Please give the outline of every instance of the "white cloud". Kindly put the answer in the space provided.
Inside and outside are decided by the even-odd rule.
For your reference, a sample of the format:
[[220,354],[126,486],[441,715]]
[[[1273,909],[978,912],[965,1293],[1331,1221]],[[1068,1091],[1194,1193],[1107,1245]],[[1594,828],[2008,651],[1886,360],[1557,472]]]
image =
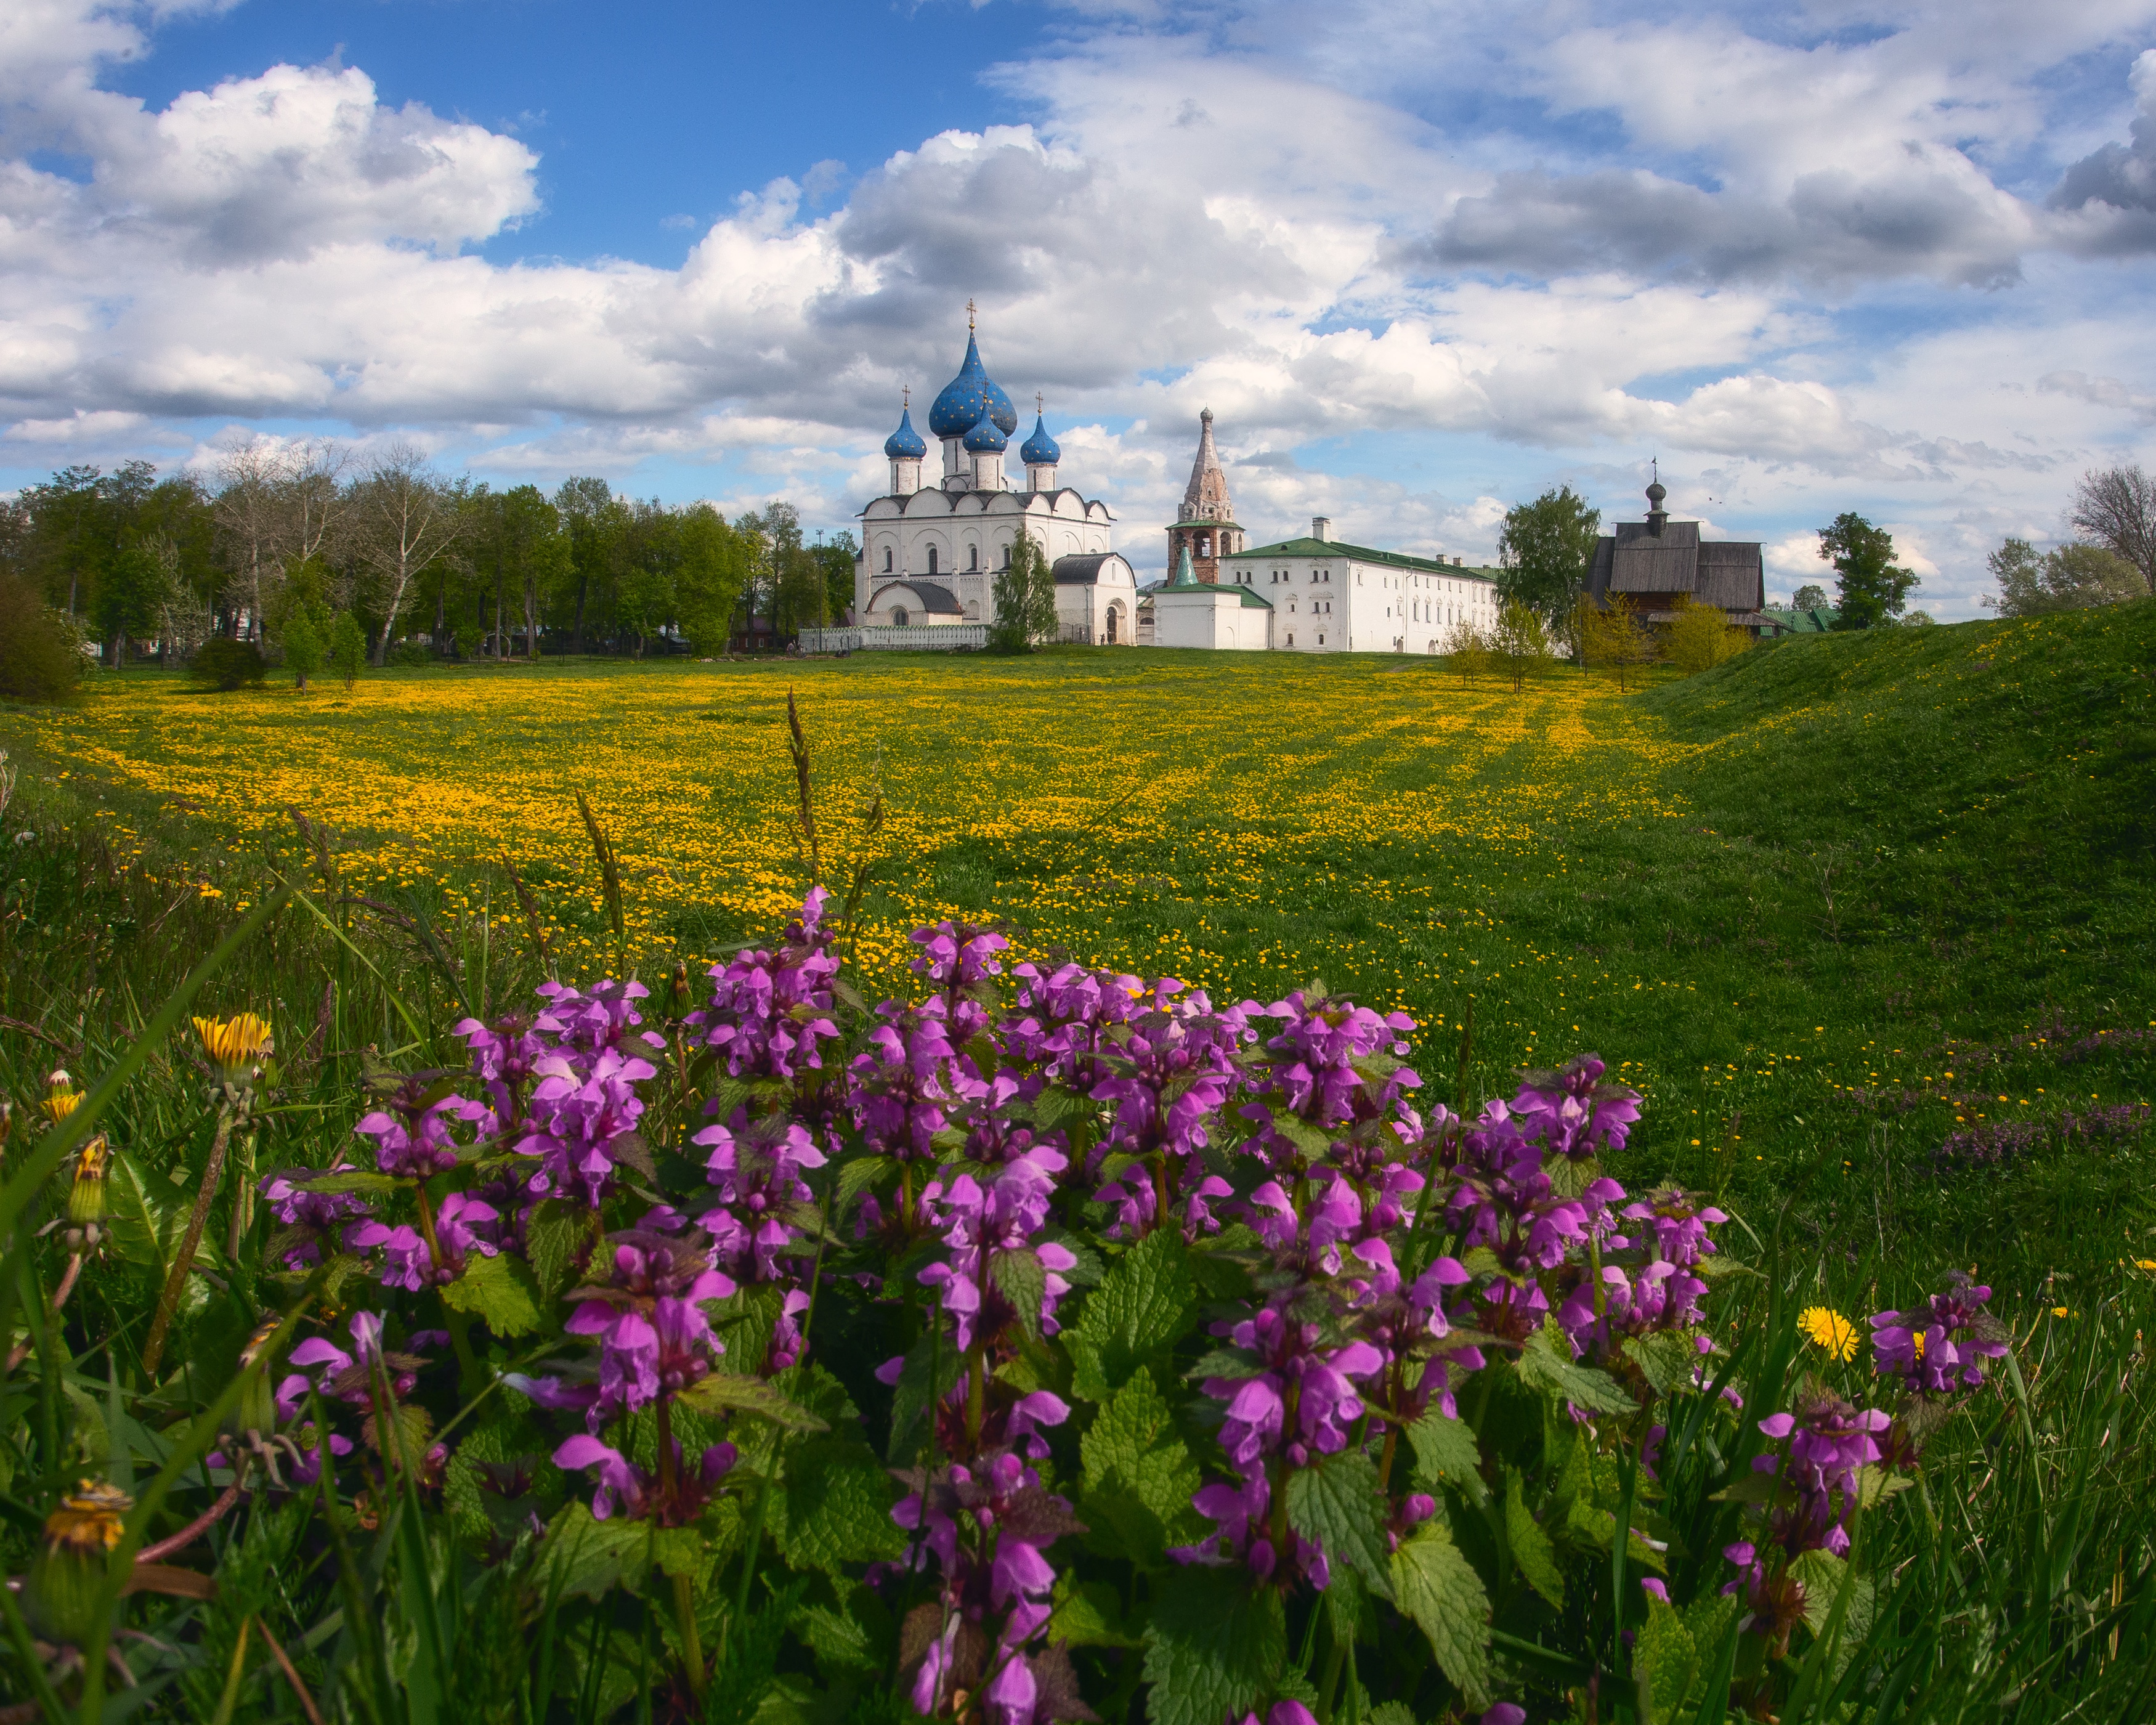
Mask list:
[[[2149,137],[2156,53],[2134,64],[2129,145],[2047,95],[2045,78],[2114,56],[2156,27],[2156,0],[2090,0],[2064,15],[2004,3],[1658,9],[1638,19],[1496,5],[1123,12],[991,77],[1034,123],[937,134],[859,174],[827,160],[751,193],[713,186],[710,221],[676,270],[609,260],[495,263],[470,249],[539,215],[536,155],[518,140],[415,104],[388,108],[362,68],[275,66],[182,95],[160,112],[97,86],[100,67],[141,54],[155,13],[90,0],[22,0],[0,14],[0,412],[11,450],[73,459],[199,439],[202,420],[295,419],[369,434],[402,428],[505,476],[716,463],[839,520],[881,480],[877,447],[904,382],[932,392],[956,363],[958,307],[977,295],[989,363],[1015,398],[1046,392],[1070,478],[1109,497],[1142,567],[1182,485],[1198,408],[1215,408],[1245,518],[1286,531],[1325,509],[1363,540],[1486,555],[1507,495],[1588,475],[1635,509],[1633,465],[1659,451],[1726,532],[1766,536],[1785,562],[1806,540],[1788,523],[1860,504],[1902,527],[1949,606],[2001,523],[2046,516],[2080,467],[2136,448],[2156,419],[2156,357],[2140,333],[2138,265],[2068,262],[2156,248]],[[1430,480],[1332,470],[1309,447],[1477,449]],[[86,178],[33,166],[41,150],[89,162]]]

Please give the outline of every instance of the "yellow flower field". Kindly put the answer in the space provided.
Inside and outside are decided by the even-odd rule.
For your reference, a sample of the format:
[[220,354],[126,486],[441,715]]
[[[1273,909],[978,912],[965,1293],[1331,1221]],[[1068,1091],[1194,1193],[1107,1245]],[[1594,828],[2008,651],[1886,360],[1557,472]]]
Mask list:
[[[379,675],[304,697],[285,690],[205,698],[159,677],[102,680],[85,707],[37,716],[33,742],[83,773],[208,815],[247,842],[296,856],[291,810],[336,830],[346,875],[361,891],[434,886],[450,906],[519,925],[495,863],[508,859],[537,887],[572,969],[603,963],[598,875],[574,798],[583,790],[623,859],[632,954],[674,949],[680,911],[742,939],[773,929],[807,884],[783,728],[785,695],[794,691],[814,755],[827,880],[838,885],[865,855],[878,863],[860,958],[870,976],[905,959],[908,928],[945,916],[995,914],[1024,932],[1019,944],[1243,992],[1318,972],[1428,1010],[1428,979],[1401,969],[1399,925],[1491,933],[1480,898],[1490,875],[1565,869],[1550,839],[1583,821],[1679,814],[1656,800],[1658,770],[1678,749],[1644,735],[1613,688],[1568,675],[1517,695],[1492,682],[1466,689],[1434,665],[1126,654],[1053,655],[1022,661],[866,656],[782,665],[670,664]],[[1266,942],[1258,924],[1323,905],[1369,931]],[[1447,858],[1461,899],[1391,878],[1387,856]],[[880,786],[886,820],[870,846],[859,817]],[[1480,942],[1462,968],[1502,968]]]

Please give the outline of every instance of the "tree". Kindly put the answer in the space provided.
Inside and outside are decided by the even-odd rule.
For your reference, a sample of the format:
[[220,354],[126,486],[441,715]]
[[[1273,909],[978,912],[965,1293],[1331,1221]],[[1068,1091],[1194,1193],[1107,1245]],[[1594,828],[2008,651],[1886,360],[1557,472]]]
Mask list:
[[341,678],[347,693],[352,689],[367,656],[365,634],[351,612],[339,612],[332,621],[327,641],[327,664]]
[[701,657],[713,657],[724,651],[731,638],[734,613],[748,577],[750,544],[708,503],[698,503],[683,512],[680,527],[680,564],[676,579],[677,620],[694,650]]
[[454,543],[465,524],[454,498],[418,449],[400,441],[388,445],[373,461],[354,499],[357,553],[383,593],[382,629],[376,649],[376,665],[385,665],[402,610],[411,595],[415,578]]
[[1054,638],[1057,629],[1052,567],[1044,551],[1028,532],[1021,531],[1014,537],[1007,562],[994,573],[992,588],[994,616],[988,632],[991,649],[1006,653],[1026,652],[1036,642]]
[[1828,604],[1828,597],[1824,588],[1815,583],[1807,583],[1798,588],[1791,602],[1792,608],[1799,611],[1810,611],[1825,609]]
[[47,604],[45,593],[16,567],[0,567],[0,697],[19,701],[61,701],[76,697],[84,657],[74,632],[62,616]]
[[1546,492],[1530,503],[1517,504],[1507,515],[1496,544],[1502,572],[1498,580],[1502,597],[1522,601],[1547,620],[1561,627],[1571,622],[1577,598],[1584,589],[1599,530],[1600,515],[1568,485]]
[[828,622],[834,624],[843,619],[855,601],[855,583],[858,547],[850,531],[842,531],[828,542],[820,537],[809,551],[821,567],[826,593],[826,615]]
[[321,670],[327,645],[311,617],[303,610],[291,616],[284,628],[282,642],[285,664],[294,675],[295,689],[303,692],[308,690],[310,677]]
[[277,571],[282,501],[279,494],[287,470],[283,452],[268,439],[257,436],[224,451],[217,462],[218,490],[213,505],[217,522],[230,548],[237,582],[249,612],[250,639],[259,639],[264,632],[265,572],[272,582]]
[[1502,603],[1487,645],[1496,663],[1511,679],[1515,693],[1522,690],[1529,675],[1547,668],[1553,655],[1549,632],[1539,611],[1522,598],[1512,596]]
[[1486,635],[1472,620],[1463,618],[1452,626],[1447,642],[1448,665],[1460,677],[1463,687],[1489,670],[1492,655]]
[[1584,593],[1578,599],[1573,634],[1584,665],[1614,669],[1622,691],[1630,670],[1645,662],[1651,655],[1653,642],[1630,594],[1609,594],[1606,606],[1598,606]]
[[2136,464],[2083,475],[2068,512],[2073,527],[2136,569],[2147,593],[2156,595],[2156,482]]
[[2027,541],[2009,536],[1987,559],[1988,567],[1999,589],[1997,595],[1986,595],[1982,602],[2007,617],[2025,617],[2123,602],[2143,596],[2143,579],[2133,566],[2100,546],[2071,543],[2039,555]]
[[588,621],[611,622],[613,610],[617,557],[628,515],[603,477],[582,476],[567,479],[555,495],[554,504],[568,540],[567,572],[573,593],[573,617],[571,626],[572,651],[582,654]]
[[1834,627],[1840,631],[1866,629],[1893,620],[1903,612],[1910,590],[1920,583],[1915,573],[1893,565],[1894,547],[1892,536],[1860,515],[1845,511],[1828,527],[1817,530],[1820,540],[1820,557],[1833,565],[1837,575],[1837,617]]
[[100,639],[109,644],[111,665],[116,670],[124,667],[128,640],[156,634],[174,576],[178,553],[170,540],[159,535],[134,539],[118,552],[107,566],[96,589],[92,614]]
[[1748,632],[1730,624],[1727,614],[1713,605],[1699,603],[1687,595],[1681,595],[1666,640],[1666,652],[1671,664],[1687,675],[1707,670],[1747,649],[1753,644]]

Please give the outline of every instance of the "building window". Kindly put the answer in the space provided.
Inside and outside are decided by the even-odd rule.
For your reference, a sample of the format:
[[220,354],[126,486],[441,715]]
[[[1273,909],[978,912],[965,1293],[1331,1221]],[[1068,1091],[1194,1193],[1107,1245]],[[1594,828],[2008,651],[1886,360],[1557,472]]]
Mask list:
[[906,627],[909,622],[909,613],[904,606],[894,607],[891,614],[892,622],[895,626]]
[[893,554],[891,547],[887,545],[884,550],[882,568],[885,572],[891,572],[893,566]]
[[937,548],[932,546],[927,552],[927,573],[932,577],[938,573],[938,556]]
[[1286,646],[1292,647],[1295,644],[1295,639],[1292,632],[1289,632],[1286,637]]
[[1325,638],[1324,634],[1321,633],[1317,638],[1317,644],[1322,645],[1325,644]]
[[977,571],[979,566],[978,545],[968,547],[968,569]]

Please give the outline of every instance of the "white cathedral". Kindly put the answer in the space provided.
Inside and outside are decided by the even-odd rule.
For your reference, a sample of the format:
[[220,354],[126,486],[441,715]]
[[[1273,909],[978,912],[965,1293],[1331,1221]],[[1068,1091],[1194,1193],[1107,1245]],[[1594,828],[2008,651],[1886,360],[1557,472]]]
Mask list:
[[1029,533],[1050,562],[1056,588],[1058,619],[1065,637],[1108,644],[1135,643],[1138,588],[1132,566],[1110,547],[1112,517],[1106,506],[1058,482],[1059,451],[1037,400],[1036,426],[1017,454],[1026,471],[1024,489],[1015,489],[1004,466],[1018,419],[1007,393],[986,373],[970,321],[963,366],[929,408],[929,430],[942,446],[941,480],[925,487],[921,473],[928,447],[911,423],[910,399],[884,449],[890,464],[890,490],[865,507],[856,565],[855,617],[860,624],[898,626],[993,621],[994,571],[1007,566],[1018,533]]
[[[1353,545],[1334,538],[1329,518],[1315,517],[1309,534],[1249,549],[1214,446],[1211,410],[1203,412],[1199,449],[1177,521],[1168,529],[1168,578],[1140,589],[1132,565],[1110,546],[1113,519],[1106,504],[1058,483],[1060,454],[1037,399],[1036,427],[1018,451],[1026,484],[1015,489],[1004,467],[1017,418],[1008,395],[985,372],[971,319],[964,364],[930,408],[929,430],[942,444],[942,477],[932,487],[921,483],[927,445],[911,423],[910,395],[886,448],[891,489],[863,508],[855,582],[855,624],[905,628],[993,621],[993,582],[1020,531],[1029,534],[1051,563],[1062,639],[1076,643],[1312,653],[1440,653],[1463,627],[1488,629],[1497,611],[1496,571]],[[917,634],[890,643],[927,646],[933,638]]]

